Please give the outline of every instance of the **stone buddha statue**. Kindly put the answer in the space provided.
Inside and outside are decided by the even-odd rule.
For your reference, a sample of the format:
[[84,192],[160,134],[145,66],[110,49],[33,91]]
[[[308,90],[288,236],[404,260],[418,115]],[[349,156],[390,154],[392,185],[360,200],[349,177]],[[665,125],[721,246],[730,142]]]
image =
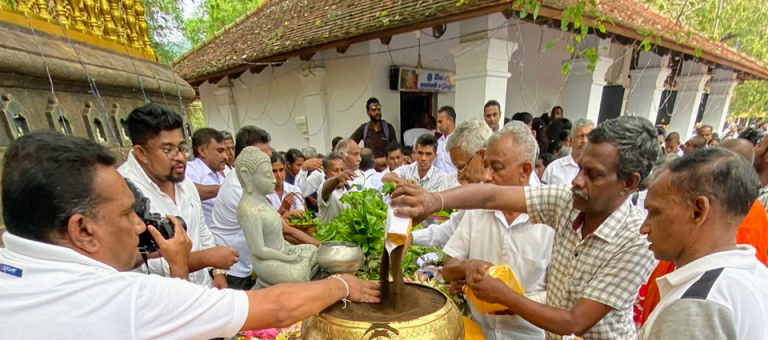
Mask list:
[[238,178],[243,188],[243,192],[236,211],[238,221],[244,233],[252,258],[253,268],[258,278],[257,288],[263,288],[282,283],[292,283],[309,281],[318,271],[316,256],[317,247],[310,245],[290,245],[283,237],[281,217],[265,197],[274,191],[275,183],[270,158],[256,147],[246,147],[236,159],[235,167]]

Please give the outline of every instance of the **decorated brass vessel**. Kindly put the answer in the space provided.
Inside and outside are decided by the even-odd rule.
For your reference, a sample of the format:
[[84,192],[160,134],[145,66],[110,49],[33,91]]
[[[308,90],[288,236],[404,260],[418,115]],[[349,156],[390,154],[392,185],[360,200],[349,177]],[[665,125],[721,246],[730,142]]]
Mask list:
[[[409,321],[395,322],[375,322],[351,321],[331,316],[323,312],[306,320],[302,324],[302,340],[420,340],[464,340],[464,331],[461,313],[451,300],[446,297],[444,305],[435,312]],[[442,293],[428,286],[418,285],[422,287],[427,287],[445,297]]]

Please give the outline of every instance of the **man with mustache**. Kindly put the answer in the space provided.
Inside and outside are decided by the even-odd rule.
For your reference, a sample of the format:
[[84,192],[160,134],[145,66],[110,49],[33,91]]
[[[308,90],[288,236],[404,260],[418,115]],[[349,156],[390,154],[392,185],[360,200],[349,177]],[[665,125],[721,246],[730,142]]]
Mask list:
[[649,173],[659,153],[656,128],[647,120],[639,117],[625,116],[603,122],[592,131],[578,161],[580,170],[572,183],[573,187],[551,185],[528,187],[513,186],[505,187],[487,184],[462,186],[442,193],[430,193],[414,185],[405,184],[398,187],[393,195],[393,205],[405,205],[409,208],[398,208],[396,214],[403,216],[412,216],[415,224],[435,211],[446,209],[488,209],[528,213],[532,223],[543,223],[555,228],[555,238],[547,285],[547,304],[537,303],[511,290],[501,280],[490,278],[482,267],[468,275],[469,286],[480,299],[505,305],[510,311],[547,332],[547,340],[562,339],[563,335],[575,334],[587,339],[636,339],[636,334],[632,306],[639,288],[646,279],[654,264],[652,255],[647,248],[647,242],[639,232],[643,219],[640,210],[633,206],[629,197]]
[[[132,110],[126,121],[133,147],[126,161],[118,170],[122,176],[131,180],[151,202],[151,212],[166,215],[181,216],[187,224],[187,233],[192,243],[192,251],[189,257],[189,280],[207,287],[227,288],[226,272],[239,258],[240,254],[230,247],[216,246],[214,238],[206,223],[199,194],[192,180],[185,176],[186,163],[191,151],[185,140],[181,130],[183,124],[182,117],[153,103]],[[149,272],[165,276],[170,274],[168,263],[163,259],[148,260]],[[146,268],[141,268],[146,273]]]
[[768,269],[755,258],[755,248],[749,245],[737,245],[737,230],[757,198],[759,187],[758,177],[748,162],[733,152],[718,148],[698,150],[682,158],[674,160],[653,176],[645,204],[649,215],[639,231],[648,237],[650,248],[657,259],[674,263],[678,269],[657,279],[661,299],[642,328],[641,339],[768,339],[768,329],[765,325],[765,317],[768,313]]
[[[393,126],[382,119],[382,107],[379,101],[375,97],[371,97],[366,104],[366,110],[370,121],[361,125],[349,138],[359,145],[363,141],[365,147],[373,150],[375,161],[375,168],[379,171],[383,171],[386,167],[387,146],[391,143],[397,143],[397,135]],[[340,151],[335,149],[336,153]]]

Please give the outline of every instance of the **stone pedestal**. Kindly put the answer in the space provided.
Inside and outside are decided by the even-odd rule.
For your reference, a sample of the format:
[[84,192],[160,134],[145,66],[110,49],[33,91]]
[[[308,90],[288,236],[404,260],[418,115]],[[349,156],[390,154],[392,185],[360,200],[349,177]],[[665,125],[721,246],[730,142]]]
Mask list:
[[738,81],[734,72],[722,69],[718,69],[714,73],[712,80],[709,85],[709,95],[707,105],[702,120],[702,125],[709,125],[713,126],[713,132],[719,133],[724,130],[727,117],[734,88],[738,85]]
[[682,144],[690,138],[694,134],[695,124],[702,97],[706,83],[711,76],[707,74],[707,66],[702,64],[691,61],[687,61],[683,63],[681,75],[676,78],[676,83],[677,95],[673,112],[669,125],[668,132],[679,132]]
[[655,125],[664,87],[664,83],[671,71],[668,67],[669,56],[660,56],[654,53],[648,52],[640,52],[638,59],[638,68],[629,72],[631,78],[631,82],[628,90],[630,91],[625,114],[638,116],[646,118]]
[[501,105],[500,125],[503,125],[503,113],[506,105],[507,87],[507,81],[511,75],[508,71],[509,60],[512,54],[518,48],[516,43],[501,39],[491,38],[491,39],[461,43],[460,45],[453,48],[449,51],[454,57],[456,65],[456,73],[454,78],[456,82],[455,107],[457,114],[457,123],[470,119],[482,117],[484,104],[491,99],[498,101]]
[[326,68],[315,68],[310,71],[305,71],[300,75],[305,106],[307,129],[308,133],[304,136],[309,139],[309,145],[315,147],[318,152],[324,154],[328,153],[328,148],[331,144],[329,129],[329,118],[326,114],[325,84]]

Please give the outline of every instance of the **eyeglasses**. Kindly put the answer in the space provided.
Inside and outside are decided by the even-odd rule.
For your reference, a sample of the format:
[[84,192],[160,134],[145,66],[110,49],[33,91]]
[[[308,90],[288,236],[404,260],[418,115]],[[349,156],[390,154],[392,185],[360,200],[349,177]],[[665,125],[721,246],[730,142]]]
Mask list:
[[464,166],[460,169],[457,168],[457,170],[459,174],[464,172],[468,166],[470,164],[477,154],[478,153],[475,153]]
[[172,159],[177,158],[180,153],[184,155],[185,159],[190,157],[191,149],[188,145],[184,144],[183,144],[177,147],[172,147],[160,148],[161,151],[170,159]]

